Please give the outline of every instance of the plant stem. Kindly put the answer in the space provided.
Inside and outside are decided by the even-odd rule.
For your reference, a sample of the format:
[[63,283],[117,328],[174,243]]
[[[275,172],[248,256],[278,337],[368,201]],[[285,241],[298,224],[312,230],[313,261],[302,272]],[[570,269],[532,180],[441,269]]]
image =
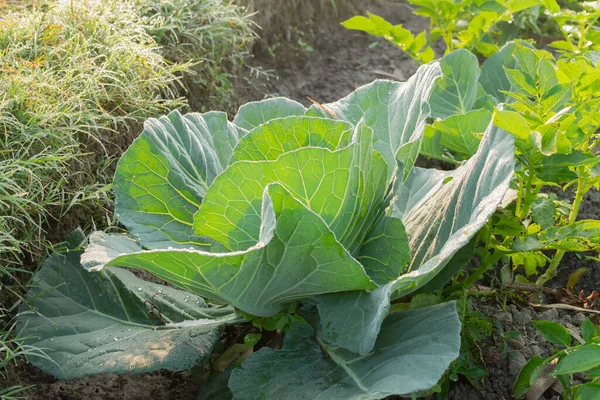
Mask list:
[[520,175],[519,178],[518,191],[517,195],[516,208],[515,212],[516,216],[519,216],[521,212],[523,197],[523,189],[524,181],[523,179]]
[[[521,220],[525,219],[528,213],[531,206],[531,201],[530,201],[532,186],[533,186],[534,178],[533,167],[528,169],[528,176],[525,190],[525,194],[522,208],[518,214],[517,212],[517,217]],[[522,188],[519,189],[522,190]]]
[[[585,167],[578,167],[578,183],[574,201],[571,211],[569,215],[568,223],[571,224],[575,223],[578,215],[583,197],[587,191],[587,183],[585,177],[583,176],[585,172]],[[556,252],[548,268],[544,274],[537,279],[536,284],[541,286],[554,277],[557,267],[567,251],[560,249],[556,251]]]
[[467,278],[462,282],[461,286],[464,288],[468,288],[472,287],[475,283],[483,277],[485,273],[501,259],[503,255],[501,252],[497,251],[491,255],[487,256],[482,260],[482,264]]

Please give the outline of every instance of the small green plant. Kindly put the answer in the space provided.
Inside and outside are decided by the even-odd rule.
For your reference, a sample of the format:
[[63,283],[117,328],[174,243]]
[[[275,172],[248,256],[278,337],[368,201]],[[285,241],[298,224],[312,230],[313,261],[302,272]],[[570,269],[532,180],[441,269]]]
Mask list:
[[382,37],[396,46],[420,64],[432,61],[436,57],[430,45],[440,38],[444,41],[446,48],[445,55],[456,49],[466,49],[484,56],[489,57],[498,51],[500,46],[513,37],[504,34],[500,28],[502,23],[512,23],[516,14],[533,7],[544,6],[556,11],[558,6],[554,0],[533,0],[527,1],[511,0],[480,1],[476,0],[408,0],[410,4],[417,6],[413,14],[430,19],[429,36],[426,31],[416,34],[400,25],[393,25],[381,17],[368,12],[368,17],[356,16],[345,21],[341,24],[348,29],[364,31],[372,35]]
[[[534,326],[545,339],[557,347],[553,356],[545,357],[533,356],[522,369],[518,376],[514,386],[513,393],[516,399],[524,397],[537,380],[546,379],[554,377],[558,380],[565,390],[563,397],[569,399],[580,400],[597,398],[600,394],[600,328],[588,318],[583,321],[581,329],[581,336],[576,332],[572,332],[558,323],[551,321],[533,321]],[[584,377],[584,383],[575,384],[573,378],[574,373]]]
[[[325,392],[358,398],[382,398],[394,394],[408,395],[434,388],[460,350],[460,324],[455,301],[406,310],[391,305],[418,291],[427,293],[440,289],[451,277],[444,269],[459,262],[454,259],[494,212],[508,188],[513,172],[513,137],[500,129],[489,126],[474,157],[452,172],[413,167],[429,113],[427,99],[442,70],[437,62],[422,67],[406,82],[376,81],[359,89],[338,102],[309,107],[281,97],[243,105],[231,123],[224,112],[179,114],[148,120],[144,131],[120,159],[114,179],[116,216],[128,229],[128,235],[93,232],[86,247],[80,231],[70,239],[71,249],[54,253],[34,276],[27,303],[33,311],[19,316],[19,331],[30,338],[25,344],[44,347],[49,358],[28,357],[35,365],[64,380],[102,372],[118,373],[188,369],[207,362],[226,326],[250,320],[254,329],[284,331],[283,347],[277,351],[263,346],[230,374],[228,386],[235,398],[308,397]],[[124,268],[146,270],[179,289],[143,281]],[[257,333],[245,338],[244,352],[260,341]],[[289,371],[297,371],[296,380],[285,379]]]
[[576,10],[565,7],[551,10],[550,14],[562,33],[564,40],[559,40],[551,42],[549,46],[555,49],[560,53],[568,57],[584,55],[586,52],[600,50],[600,30],[597,23],[600,18],[600,3],[597,1],[578,2]]
[[[592,59],[582,56],[571,59],[555,59],[549,52],[533,49],[528,43],[509,43],[498,53],[489,58],[480,68],[477,58],[466,50],[456,50],[440,60],[444,74],[433,89],[430,102],[434,120],[425,132],[422,154],[459,164],[473,154],[479,144],[479,138],[490,120],[514,136],[517,162],[515,171],[514,198],[508,198],[503,211],[496,214],[479,234],[482,244],[476,251],[483,264],[465,280],[462,287],[469,287],[482,277],[484,272],[502,260],[525,272],[525,277],[517,277],[523,284],[532,276],[542,273],[536,283],[540,285],[552,278],[565,252],[595,251],[600,247],[600,222],[592,220],[577,221],[579,210],[584,195],[599,184],[597,166],[600,159],[593,151],[598,142],[596,131],[600,124],[600,100],[597,95],[598,75],[600,71]],[[573,202],[559,201],[554,195],[542,193],[547,186],[574,187],[575,191]]]

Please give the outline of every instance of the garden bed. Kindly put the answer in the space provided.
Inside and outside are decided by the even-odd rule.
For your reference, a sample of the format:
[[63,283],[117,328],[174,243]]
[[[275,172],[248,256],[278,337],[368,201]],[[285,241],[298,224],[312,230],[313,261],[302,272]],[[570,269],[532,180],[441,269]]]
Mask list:
[[[343,97],[357,88],[378,78],[404,80],[411,76],[418,67],[411,59],[386,42],[360,33],[347,31],[336,23],[301,26],[277,41],[257,46],[252,64],[274,71],[277,77],[260,77],[258,83],[248,86],[243,76],[237,81],[242,89],[238,103],[262,99],[266,96],[281,95],[298,101],[308,106],[314,102],[327,103]],[[514,290],[514,295],[483,290],[485,294],[473,296],[476,307],[483,315],[479,317],[492,327],[489,336],[481,342],[481,353],[488,375],[479,381],[480,388],[474,387],[463,377],[450,386],[449,399],[481,399],[498,400],[511,398],[514,382],[525,361],[534,355],[551,356],[553,346],[541,337],[530,321],[538,319],[556,321],[568,326],[580,327],[586,315],[578,312],[554,309],[534,308],[529,303],[528,293]],[[195,399],[205,371],[147,373],[136,375],[98,375],[67,381],[60,381],[21,361],[18,367],[9,367],[6,382],[0,382],[0,387],[5,386],[35,384],[27,393],[33,399],[103,399],[145,399],[151,394],[154,399]],[[570,274],[582,266],[590,268],[577,283],[576,291],[583,289],[588,293],[600,287],[600,263],[583,259],[568,254],[562,261],[558,275],[548,286],[563,289]],[[422,30],[428,27],[426,21],[413,16],[403,2],[374,2],[368,5],[360,4],[367,10],[415,30]],[[592,191],[584,198],[580,219],[596,219],[600,217],[598,192]],[[559,394],[550,389],[540,398],[555,399]],[[419,165],[428,166],[432,162],[422,158]],[[341,14],[339,20],[348,16]],[[518,331],[521,335],[510,334]]]

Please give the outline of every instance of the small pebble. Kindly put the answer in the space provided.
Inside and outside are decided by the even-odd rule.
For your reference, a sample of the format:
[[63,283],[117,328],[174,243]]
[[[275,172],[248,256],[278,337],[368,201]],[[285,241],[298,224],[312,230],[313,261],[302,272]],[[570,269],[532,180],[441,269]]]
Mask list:
[[515,306],[511,304],[507,308],[508,310],[512,315],[514,321],[518,326],[522,327],[530,323],[532,319],[530,314],[525,312],[526,310],[522,312],[515,307]]
[[564,325],[567,324],[572,324],[572,319],[570,315],[566,315],[564,316],[563,316],[560,322],[560,323]]
[[586,317],[583,313],[578,313],[574,315],[573,315],[571,319],[574,325],[581,326]]
[[538,319],[543,320],[555,321],[559,319],[559,314],[557,310],[555,309],[551,309],[538,314]]
[[505,311],[500,311],[495,314],[495,318],[500,322],[501,322],[504,327],[508,327],[506,326],[513,323],[513,317],[509,312]]
[[544,350],[540,347],[536,345],[532,345],[530,348],[530,349],[534,356],[535,355],[541,357],[543,357],[544,353]]
[[521,370],[523,366],[528,362],[522,353],[518,351],[513,351],[509,353],[509,373],[513,376],[517,376]]

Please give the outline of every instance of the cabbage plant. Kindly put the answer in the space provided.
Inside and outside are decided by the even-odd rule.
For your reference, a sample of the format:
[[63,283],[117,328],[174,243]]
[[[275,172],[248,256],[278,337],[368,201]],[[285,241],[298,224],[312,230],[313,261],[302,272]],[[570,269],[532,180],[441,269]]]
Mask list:
[[[390,303],[410,294],[434,290],[444,285],[452,274],[453,259],[495,211],[508,188],[513,171],[513,138],[490,124],[475,155],[454,171],[415,168],[429,111],[428,98],[441,70],[438,62],[422,66],[408,82],[374,81],[336,102],[307,108],[292,100],[277,98],[245,104],[231,122],[222,112],[179,114],[148,120],[143,133],[120,159],[114,179],[116,214],[128,234],[93,233],[82,251],[83,237],[72,236],[70,249],[51,255],[34,277],[27,308],[19,316],[19,328],[29,343],[45,349],[47,357],[30,357],[33,364],[63,380],[99,373],[119,373],[186,369],[206,363],[218,346],[225,326],[244,323],[242,315],[260,319],[295,309],[296,320],[287,327],[282,348],[260,347],[232,372],[227,385],[235,399],[281,398],[378,399],[394,394],[412,394],[433,388],[460,351],[460,323],[454,302],[400,312],[390,312]],[[145,271],[169,283],[169,287],[141,279],[129,270]]]

